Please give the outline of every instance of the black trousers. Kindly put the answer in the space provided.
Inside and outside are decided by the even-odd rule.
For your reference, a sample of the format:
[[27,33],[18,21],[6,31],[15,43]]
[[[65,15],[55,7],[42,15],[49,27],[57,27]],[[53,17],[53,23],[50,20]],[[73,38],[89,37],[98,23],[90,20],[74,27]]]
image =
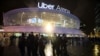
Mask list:
[[45,47],[39,47],[39,55],[41,56],[45,56],[45,52],[44,51]]
[[21,56],[25,56],[25,47],[19,47],[20,52]]

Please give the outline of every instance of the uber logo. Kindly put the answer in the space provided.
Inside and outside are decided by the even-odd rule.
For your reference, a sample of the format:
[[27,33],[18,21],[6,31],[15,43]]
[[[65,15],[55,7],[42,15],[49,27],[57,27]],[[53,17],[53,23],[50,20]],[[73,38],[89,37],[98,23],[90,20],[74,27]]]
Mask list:
[[38,2],[38,8],[48,9],[52,9],[53,10],[55,6],[56,5],[47,4],[43,2],[41,3]]
[[66,13],[70,13],[70,11],[69,10],[62,7],[58,5],[57,6],[49,4],[47,4],[43,2],[38,2],[38,8],[46,9],[55,10],[61,11]]

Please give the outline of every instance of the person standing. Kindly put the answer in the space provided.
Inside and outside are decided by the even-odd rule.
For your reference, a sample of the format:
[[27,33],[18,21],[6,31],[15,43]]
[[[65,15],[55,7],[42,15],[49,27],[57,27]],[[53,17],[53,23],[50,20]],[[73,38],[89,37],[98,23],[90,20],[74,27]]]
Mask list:
[[14,32],[11,37],[10,35],[10,46],[15,46],[15,42],[16,36],[15,37]]
[[21,56],[25,56],[25,52],[26,42],[25,36],[26,37],[25,33],[22,33],[22,36],[19,37],[18,45],[21,55]]
[[34,49],[34,36],[32,31],[30,34],[29,32],[29,36],[27,38],[27,52],[28,56],[35,56],[34,52],[35,54]]
[[55,55],[60,56],[61,55],[60,50],[61,41],[60,43],[61,38],[60,40],[60,33],[58,36],[55,34],[54,33],[54,38],[56,38],[52,41],[53,47],[53,56],[57,56]]
[[47,44],[46,40],[42,34],[39,38],[39,55],[41,56],[45,56],[44,50],[45,48],[46,42]]
[[61,48],[62,50],[66,50],[67,46],[67,39],[66,34],[62,34],[61,41]]
[[64,55],[69,56],[67,50],[67,44],[68,40],[67,39],[66,34],[62,34],[61,41],[61,49],[62,55]]
[[34,38],[34,48],[33,46],[34,50],[34,55],[37,56],[38,56],[38,46],[39,34],[36,34]]

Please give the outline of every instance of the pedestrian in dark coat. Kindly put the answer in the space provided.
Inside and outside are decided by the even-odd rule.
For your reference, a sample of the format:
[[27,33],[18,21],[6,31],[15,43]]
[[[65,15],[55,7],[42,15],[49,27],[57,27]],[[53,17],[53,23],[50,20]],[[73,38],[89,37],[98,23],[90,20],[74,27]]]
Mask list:
[[34,55],[37,56],[38,56],[38,44],[39,38],[39,34],[36,34],[34,38],[34,44],[33,49],[34,47]]
[[55,34],[54,37],[55,38],[52,43],[53,45],[53,56],[57,56],[55,55],[60,56],[61,52],[60,54],[60,49],[61,41],[60,43],[61,38],[60,40],[60,35],[56,36]]
[[28,56],[35,56],[34,45],[35,47],[34,43],[34,39],[35,35],[34,37],[33,32],[31,32],[27,38],[27,52]]
[[46,40],[42,34],[39,38],[39,55],[41,56],[45,56],[44,50],[45,48],[46,42],[47,44]]
[[25,33],[22,33],[22,37],[21,35],[19,38],[18,46],[21,54],[21,56],[25,56],[25,52],[26,42],[25,36],[26,38]]
[[62,56],[66,56],[64,55],[69,56],[67,50],[67,44],[68,40],[67,39],[66,34],[63,34],[61,38],[61,48]]

